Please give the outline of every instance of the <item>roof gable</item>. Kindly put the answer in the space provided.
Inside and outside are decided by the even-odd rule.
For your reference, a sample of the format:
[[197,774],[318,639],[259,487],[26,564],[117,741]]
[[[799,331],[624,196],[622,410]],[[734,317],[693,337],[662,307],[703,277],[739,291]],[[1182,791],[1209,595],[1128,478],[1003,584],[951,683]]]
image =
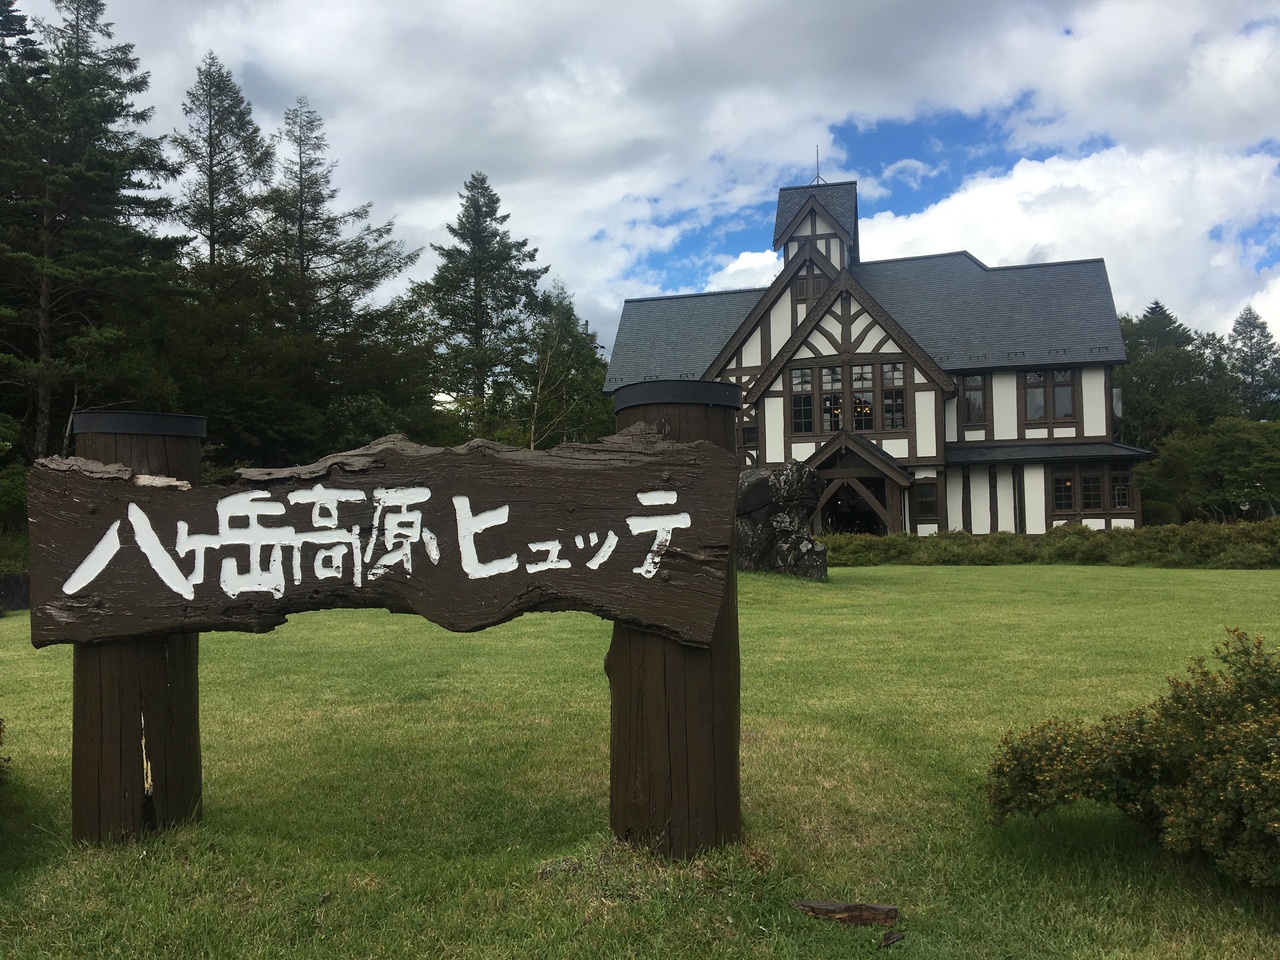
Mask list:
[[809,211],[816,208],[833,224],[851,252],[849,258],[850,262],[858,260],[858,209],[856,180],[833,184],[812,184],[802,187],[786,187],[779,191],[773,242],[773,249],[779,249]]
[[720,375],[726,365],[789,286],[796,276],[807,264],[811,263],[832,282],[839,275],[839,269],[806,239],[801,245],[797,254],[787,263],[771,285],[766,289],[735,331],[704,371],[703,379],[712,379]]
[[853,297],[912,360],[928,379],[937,384],[948,394],[954,392],[955,384],[953,380],[897,321],[846,271],[842,271],[810,309],[784,345],[777,351],[745,396],[744,403],[754,403],[785,368],[834,303],[837,297],[847,294]]

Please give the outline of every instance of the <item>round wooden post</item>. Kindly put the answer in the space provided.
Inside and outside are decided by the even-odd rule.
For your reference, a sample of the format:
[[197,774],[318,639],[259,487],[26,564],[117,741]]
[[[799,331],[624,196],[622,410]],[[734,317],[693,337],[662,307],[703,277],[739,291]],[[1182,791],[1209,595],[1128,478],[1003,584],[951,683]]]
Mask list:
[[[617,838],[678,858],[737,841],[741,834],[739,751],[740,733],[740,671],[736,584],[736,557],[731,549],[725,593],[718,619],[707,648],[682,645],[645,631],[616,623],[605,665],[611,688],[611,826]],[[736,411],[740,406],[740,390],[736,385],[701,381],[650,381],[619,388],[614,395],[618,431],[639,422],[651,423],[672,442],[709,441],[730,450],[736,450]]]
[[[164,828],[201,817],[202,775],[199,731],[198,633],[178,633],[159,638],[131,639],[75,645],[73,676],[72,827],[75,839],[97,842]],[[205,435],[205,417],[106,411],[75,414],[73,426],[77,456],[105,463],[120,463],[142,473],[172,477],[195,484],[199,482],[201,438]]]

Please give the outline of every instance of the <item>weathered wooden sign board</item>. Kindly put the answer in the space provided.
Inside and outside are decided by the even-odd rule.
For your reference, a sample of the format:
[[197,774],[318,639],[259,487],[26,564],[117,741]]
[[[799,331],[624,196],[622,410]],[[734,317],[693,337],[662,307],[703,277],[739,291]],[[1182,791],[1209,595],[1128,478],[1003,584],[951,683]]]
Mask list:
[[532,611],[581,609],[694,645],[707,645],[721,605],[729,567],[738,463],[734,454],[708,442],[672,444],[640,426],[595,445],[566,445],[544,452],[513,449],[478,440],[454,449],[425,448],[395,436],[300,468],[246,471],[231,487],[199,487],[77,458],[38,461],[29,482],[32,637],[36,646],[214,630],[268,631],[294,612],[331,608],[378,607],[419,614],[453,631],[475,631]]

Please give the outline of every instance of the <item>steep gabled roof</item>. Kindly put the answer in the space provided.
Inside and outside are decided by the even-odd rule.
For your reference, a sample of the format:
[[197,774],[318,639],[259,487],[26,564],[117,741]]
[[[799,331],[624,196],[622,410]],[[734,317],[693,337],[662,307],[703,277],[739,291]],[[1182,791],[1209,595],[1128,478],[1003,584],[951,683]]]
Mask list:
[[946,254],[855,264],[849,268],[853,276],[945,370],[1032,368],[1124,362],[1126,355],[1104,262],[1100,259],[989,268],[965,251]]
[[[782,188],[779,192],[773,242],[773,249],[778,249],[785,240],[790,227],[811,197],[826,210],[835,224],[851,238],[856,238],[858,234],[858,209],[856,180],[831,184],[811,184],[807,186]],[[856,239],[852,240],[856,249]]]
[[606,377],[605,390],[609,392],[628,383],[657,379],[698,379],[763,295],[765,287],[721,292],[636,299],[625,301]]

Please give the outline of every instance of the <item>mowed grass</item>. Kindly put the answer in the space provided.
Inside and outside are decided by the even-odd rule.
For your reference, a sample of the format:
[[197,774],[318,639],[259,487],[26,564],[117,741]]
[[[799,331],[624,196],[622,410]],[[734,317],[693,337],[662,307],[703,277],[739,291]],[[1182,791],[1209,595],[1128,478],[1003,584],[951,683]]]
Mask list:
[[825,585],[751,574],[741,577],[743,844],[687,862],[670,862],[614,844],[608,828],[608,687],[601,667],[610,627],[585,614],[534,615],[479,634],[454,635],[414,618],[367,611],[301,615],[270,635],[208,634],[201,641],[204,822],[134,842],[94,848],[70,840],[70,649],[32,650],[25,615],[0,619],[0,703],[13,777],[0,792],[0,957],[733,957],[838,958],[878,955],[879,931],[805,917],[790,905],[796,898],[895,903],[906,939],[889,949],[902,957],[1280,958],[1280,894],[1225,882],[1202,860],[1173,857],[1116,813],[1089,804],[994,829],[984,821],[983,774],[1000,735],[1050,715],[1096,717],[1153,699],[1193,655],[1207,653],[1228,624],[1280,640],[1280,572],[1047,567],[947,568],[880,567],[836,570]]

